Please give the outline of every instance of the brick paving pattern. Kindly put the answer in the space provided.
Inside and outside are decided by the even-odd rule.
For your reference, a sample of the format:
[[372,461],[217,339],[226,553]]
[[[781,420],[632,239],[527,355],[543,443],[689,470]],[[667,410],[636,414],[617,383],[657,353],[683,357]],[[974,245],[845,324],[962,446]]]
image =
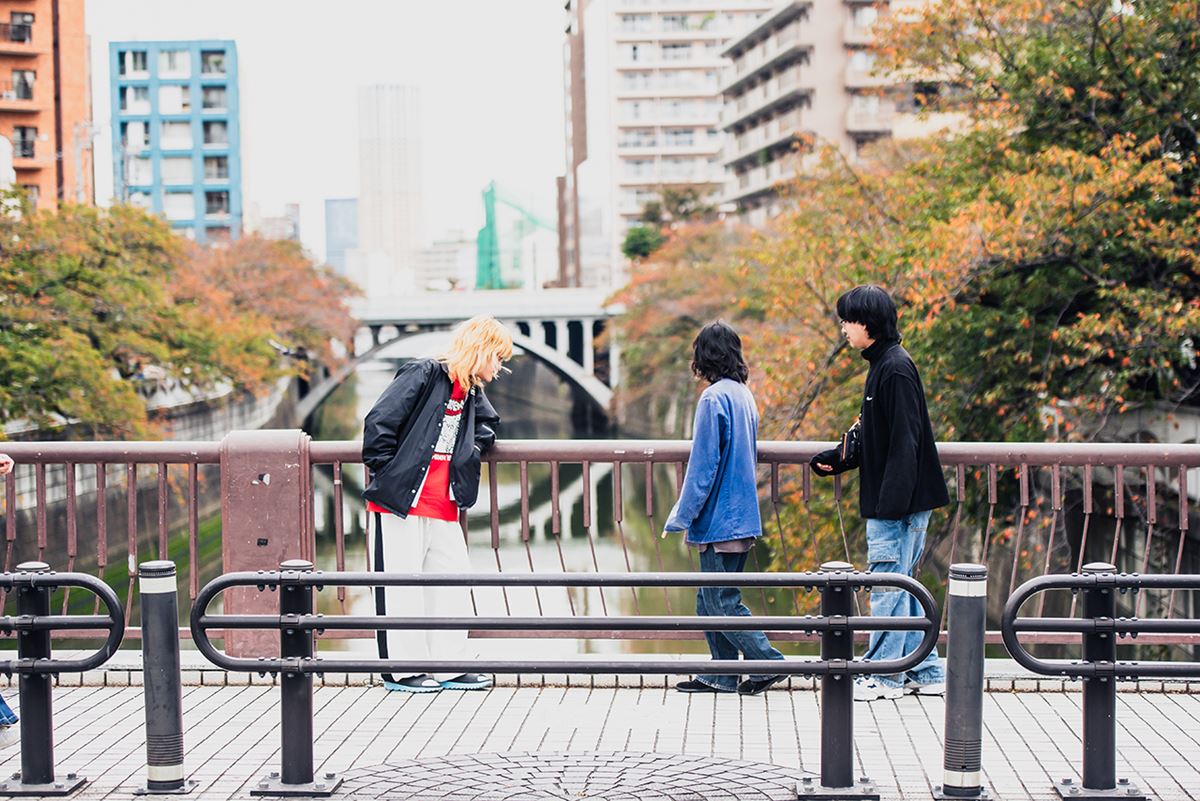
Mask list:
[[[708,775],[719,779],[730,766],[760,762],[762,775],[798,777],[819,769],[819,694],[811,691],[772,691],[756,697],[681,694],[659,687],[498,687],[488,692],[446,692],[429,695],[390,694],[377,686],[320,686],[314,691],[315,770],[347,776],[346,795],[394,798],[378,781],[405,766],[445,767],[462,758],[502,759],[488,755],[532,754],[537,765],[559,754],[557,782],[580,777],[591,754],[623,752],[689,760],[716,760]],[[189,798],[206,801],[249,798],[249,789],[280,764],[279,691],[270,685],[184,686],[186,769],[199,788]],[[1081,756],[1079,692],[989,692],[985,699],[984,772],[993,797],[1005,801],[1051,801],[1053,783],[1067,776],[1077,781]],[[75,771],[91,780],[78,798],[124,801],[146,780],[142,687],[58,687],[55,693],[56,769],[59,777]],[[1125,692],[1118,695],[1118,776],[1129,778],[1156,801],[1200,801],[1200,686],[1179,684],[1170,692]],[[941,783],[943,699],[913,696],[855,706],[856,774],[870,777],[885,801],[930,798],[931,787]],[[19,753],[13,749],[0,751],[0,776],[20,769]],[[775,798],[744,788],[738,794],[711,798]],[[526,789],[508,797],[535,798]],[[639,791],[628,797],[653,798]]]

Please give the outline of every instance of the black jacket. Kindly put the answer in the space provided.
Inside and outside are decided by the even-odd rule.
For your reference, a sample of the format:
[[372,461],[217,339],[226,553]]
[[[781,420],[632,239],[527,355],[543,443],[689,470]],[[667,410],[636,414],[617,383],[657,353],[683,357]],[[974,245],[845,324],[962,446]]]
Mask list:
[[[862,355],[870,364],[865,386],[861,415],[861,443],[859,463],[846,463],[839,472],[856,467],[860,468],[860,512],[864,518],[895,520],[917,512],[929,510],[948,504],[949,498],[936,447],[921,380],[911,357],[897,341],[879,341],[862,351]],[[815,455],[812,463],[837,464],[834,449]],[[819,475],[832,475],[817,469]]]
[[[401,516],[406,516],[414,502],[432,458],[452,390],[452,384],[445,366],[433,359],[419,359],[403,365],[366,417],[362,453],[363,462],[372,473],[372,480],[363,494],[364,498]],[[472,387],[468,392],[462,412],[463,416],[450,462],[450,487],[453,499],[460,508],[469,508],[477,501],[481,456],[492,447],[499,418],[480,387]]]

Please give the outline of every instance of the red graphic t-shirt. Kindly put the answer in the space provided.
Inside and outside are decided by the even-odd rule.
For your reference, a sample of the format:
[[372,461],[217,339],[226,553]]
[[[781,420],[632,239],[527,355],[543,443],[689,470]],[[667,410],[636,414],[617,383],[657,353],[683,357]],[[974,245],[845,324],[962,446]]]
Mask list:
[[[439,435],[430,464],[422,484],[417,493],[417,500],[409,510],[409,515],[430,518],[445,521],[458,521],[459,510],[450,493],[450,460],[457,438],[467,389],[456,383],[453,388],[450,401],[447,403]],[[387,510],[369,501],[367,511],[388,514]]]

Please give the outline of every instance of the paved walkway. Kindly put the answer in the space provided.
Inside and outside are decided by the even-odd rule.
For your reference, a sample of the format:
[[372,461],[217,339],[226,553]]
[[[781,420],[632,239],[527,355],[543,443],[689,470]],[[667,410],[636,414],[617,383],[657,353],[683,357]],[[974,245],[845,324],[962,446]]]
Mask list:
[[[382,766],[451,756],[520,753],[584,755],[593,752],[682,755],[775,764],[801,781],[805,770],[819,770],[819,695],[811,691],[772,690],[761,697],[686,695],[665,689],[530,687],[501,686],[489,691],[411,695],[386,692],[377,686],[324,686],[314,691],[317,775],[329,771],[348,775],[347,791],[362,795],[364,777],[371,776],[373,797],[469,798],[448,793],[446,784],[429,785],[418,795],[390,794]],[[200,788],[192,797],[204,801],[245,798],[258,779],[279,767],[278,689],[270,686],[184,686],[187,769]],[[1080,696],[1079,692],[990,692],[985,703],[984,768],[993,797],[1007,801],[1052,799],[1051,783],[1065,777],[1078,777]],[[55,694],[57,775],[76,772],[92,780],[80,797],[124,799],[145,779],[142,687],[59,687]],[[1135,781],[1150,797],[1166,801],[1200,798],[1200,695],[1184,692],[1127,692],[1119,694],[1119,775]],[[941,783],[943,699],[908,697],[856,706],[856,745],[860,773],[873,779],[884,799],[928,799],[932,785]],[[17,750],[0,752],[0,771],[20,770]]]

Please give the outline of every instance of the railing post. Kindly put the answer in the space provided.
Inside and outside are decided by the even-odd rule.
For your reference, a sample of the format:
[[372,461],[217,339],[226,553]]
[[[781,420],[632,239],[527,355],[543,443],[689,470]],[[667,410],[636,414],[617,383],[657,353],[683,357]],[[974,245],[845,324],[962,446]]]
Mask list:
[[[1118,783],[1116,776],[1116,647],[1114,631],[1097,630],[1083,635],[1083,661],[1106,667],[1105,675],[1083,677],[1082,726],[1083,763],[1081,788],[1066,778],[1054,787],[1062,798],[1087,800],[1117,797],[1135,799],[1142,797],[1136,786],[1123,779]],[[1111,584],[1098,583],[1084,590],[1082,613],[1084,619],[1113,621],[1116,614],[1115,590]],[[1085,565],[1081,571],[1086,575],[1116,574],[1116,567],[1112,564],[1098,562]]]
[[[832,672],[821,676],[820,704],[821,754],[820,788],[806,781],[797,789],[800,798],[823,799],[860,799],[867,801],[880,798],[865,776],[856,783],[854,779],[853,676],[844,672]],[[821,586],[821,615],[826,618],[848,618],[854,614],[853,588],[848,580],[831,581]],[[849,630],[825,629],[821,637],[821,659],[836,664],[846,664],[854,659],[853,632]],[[821,564],[819,572],[849,574],[855,569],[847,562],[833,561]]]
[[136,794],[185,794],[193,790],[197,783],[185,781],[180,649],[176,565],[170,561],[149,561],[139,565],[139,591],[141,600],[143,673],[147,747],[147,786],[135,790]]
[[933,798],[939,801],[955,799],[988,799],[989,795],[983,786],[981,758],[986,614],[987,600],[987,569],[983,564],[951,564],[949,575],[948,602],[947,677],[944,732],[944,784],[934,788]]
[[[54,776],[53,716],[52,707],[52,675],[47,673],[20,673],[19,680],[21,748],[21,773],[12,777],[20,780],[19,784],[6,782],[0,789],[0,794],[60,796],[70,794],[86,783],[86,779],[68,773],[67,782],[56,782]],[[23,583],[17,588],[17,614],[24,618],[49,615],[51,586],[47,584]],[[18,657],[22,660],[51,659],[51,631],[23,629],[18,634]],[[42,562],[28,562],[18,565],[17,570],[24,574],[51,575],[49,565]]]
[[[251,795],[330,796],[340,784],[342,779],[329,772],[319,781],[314,781],[313,704],[313,674],[284,668],[280,673],[281,701],[281,773],[273,773],[251,790]],[[313,588],[287,582],[286,573],[310,573],[314,564],[305,560],[287,560],[279,566],[285,577],[279,586],[279,608],[281,618],[311,614],[313,610]],[[308,660],[313,658],[313,634],[311,630],[286,627],[286,621],[280,633],[281,657],[285,660]]]

